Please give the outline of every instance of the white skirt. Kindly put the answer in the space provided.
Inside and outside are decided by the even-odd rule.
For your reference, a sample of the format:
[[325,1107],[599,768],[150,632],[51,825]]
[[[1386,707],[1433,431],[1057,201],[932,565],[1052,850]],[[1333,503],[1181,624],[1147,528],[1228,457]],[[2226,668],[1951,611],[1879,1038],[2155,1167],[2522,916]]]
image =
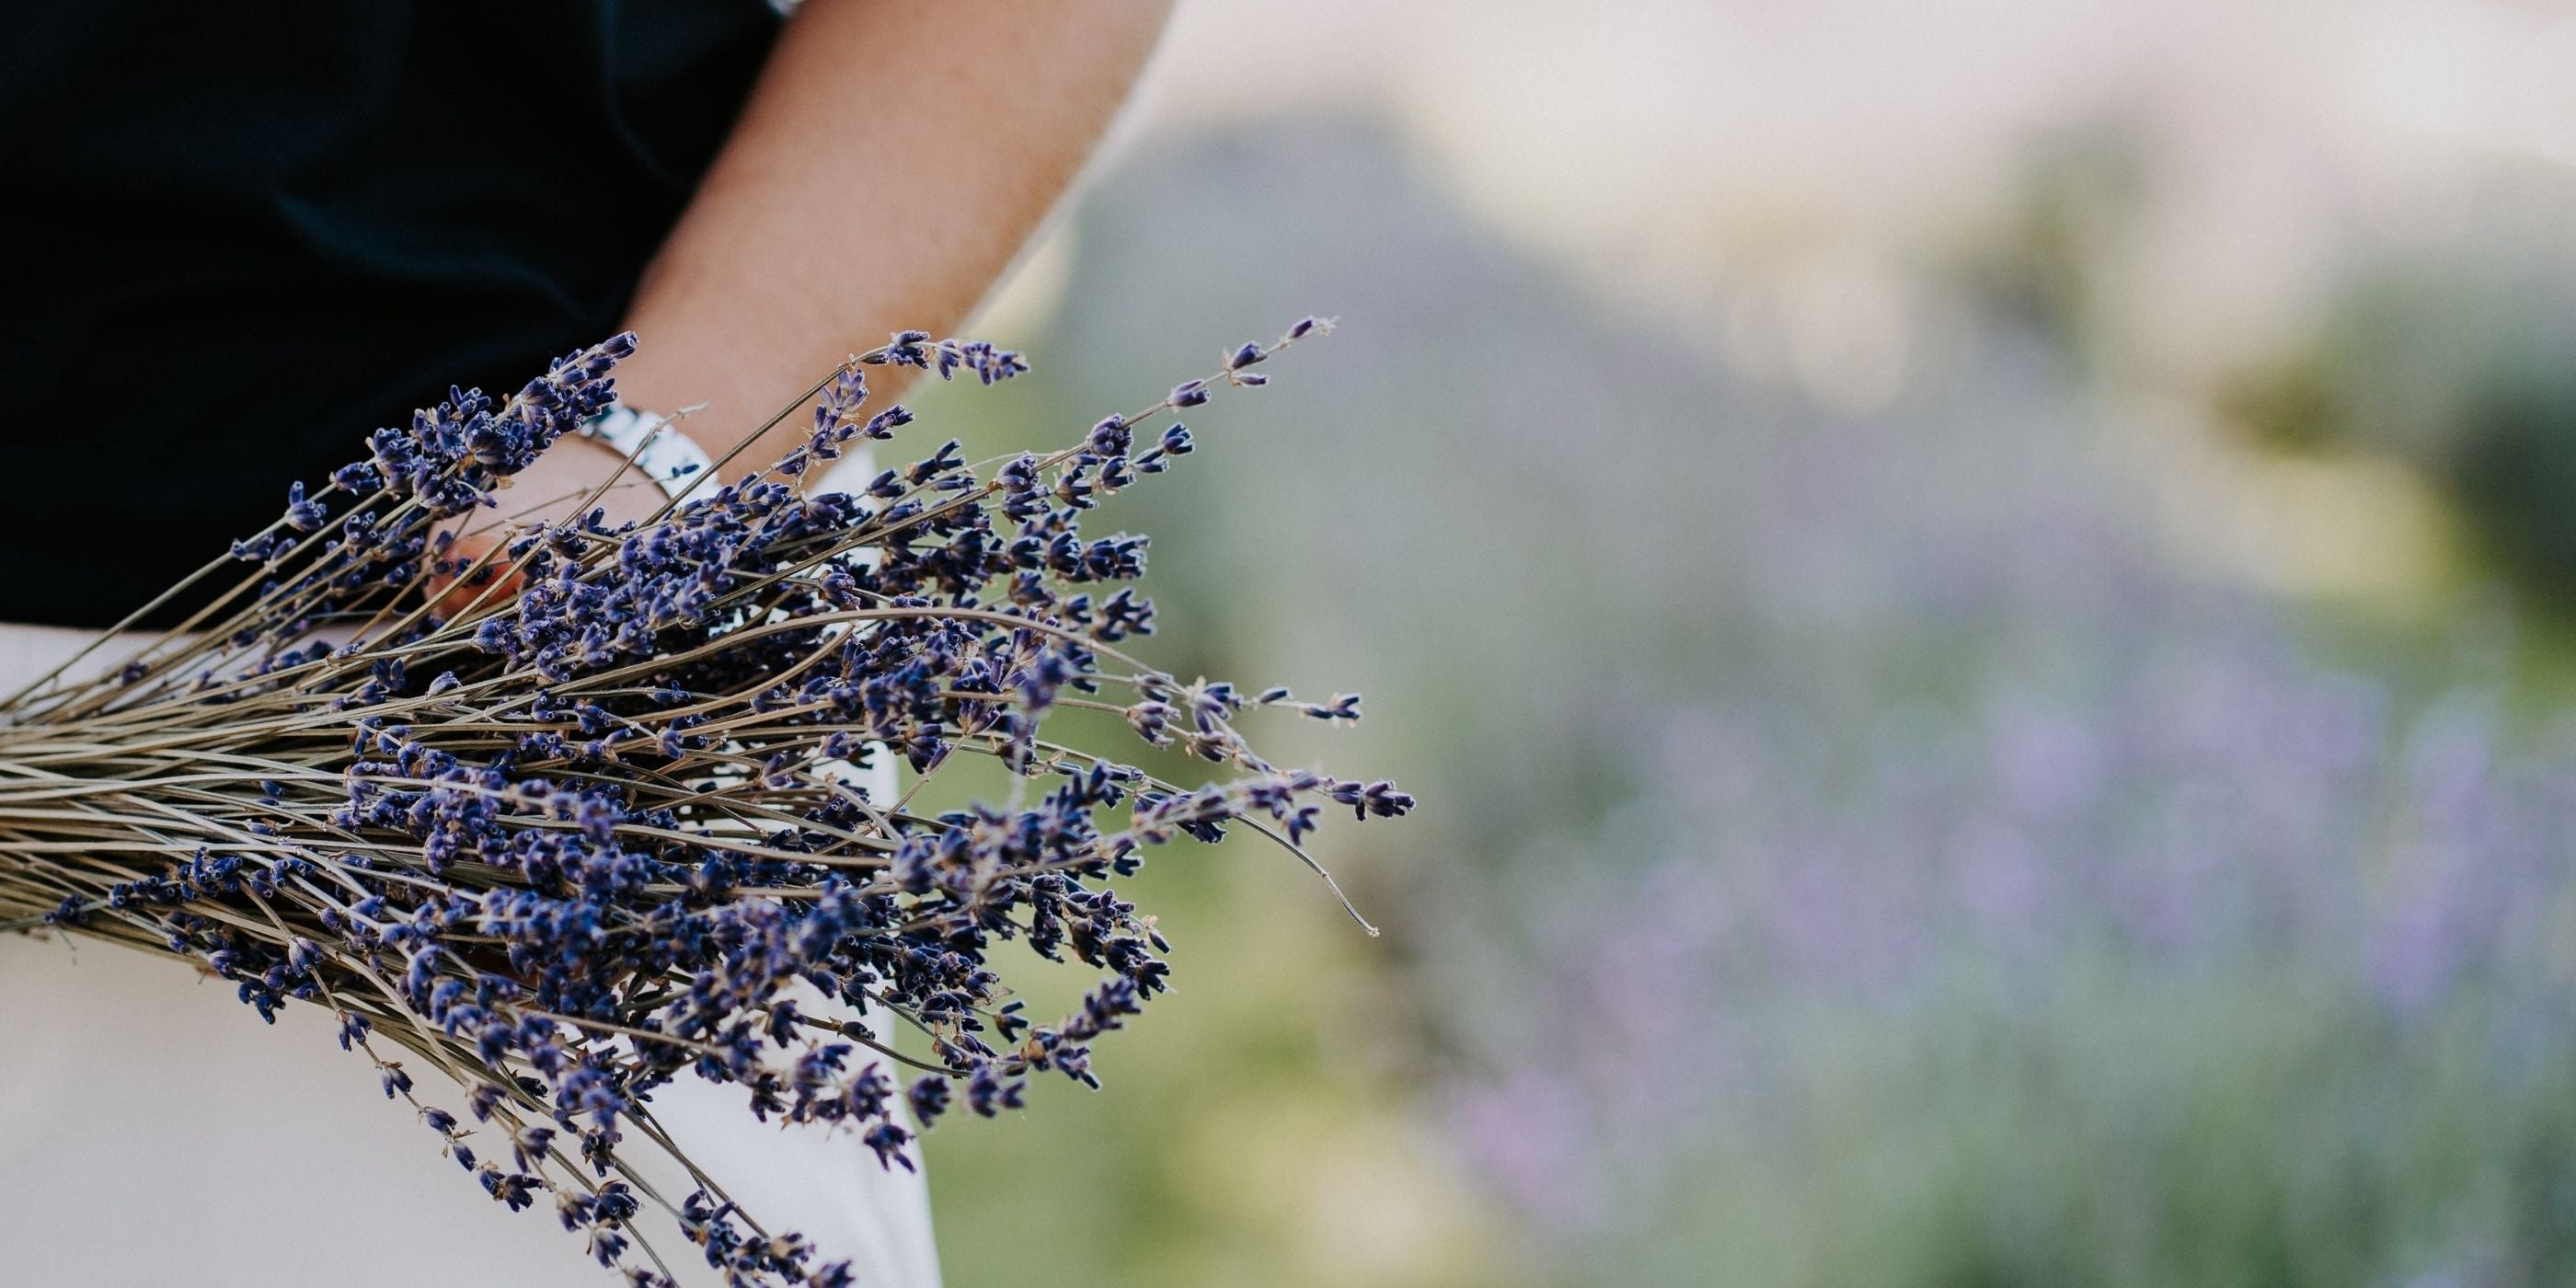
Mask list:
[[[403,1103],[385,1100],[369,1062],[337,1047],[334,1019],[319,1006],[289,1005],[272,1030],[233,991],[185,963],[86,939],[0,934],[0,1283],[88,1288],[342,1288],[523,1288],[617,1282],[585,1258],[581,1236],[564,1232],[546,1203],[514,1214],[486,1195]],[[919,1175],[885,1171],[855,1133],[758,1124],[740,1092],[686,1078],[654,1095],[656,1119],[767,1228],[803,1231],[829,1260],[846,1259],[867,1288],[935,1288],[939,1281],[926,1188]],[[8,692],[80,648],[87,633],[0,625],[0,692]],[[693,1248],[650,1212],[637,1224],[689,1288],[720,1282]],[[420,1077],[420,1099],[465,1117],[462,1092],[432,1074]],[[468,1138],[487,1156],[507,1147]]]

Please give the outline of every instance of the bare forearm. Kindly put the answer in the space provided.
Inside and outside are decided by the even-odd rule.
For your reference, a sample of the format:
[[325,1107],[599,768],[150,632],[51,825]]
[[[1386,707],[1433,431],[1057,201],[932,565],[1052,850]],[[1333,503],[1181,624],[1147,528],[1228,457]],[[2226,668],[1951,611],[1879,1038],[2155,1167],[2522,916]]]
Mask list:
[[[945,330],[963,319],[1072,181],[1125,96],[1161,28],[1170,0],[1030,0],[987,10],[861,0],[809,0],[787,26],[731,138],[645,276],[629,322],[643,342],[617,381],[628,403],[661,410],[706,403],[687,429],[719,453],[847,354],[875,346],[900,327]],[[770,459],[783,444],[765,444],[744,461]],[[889,371],[871,370],[883,393]]]

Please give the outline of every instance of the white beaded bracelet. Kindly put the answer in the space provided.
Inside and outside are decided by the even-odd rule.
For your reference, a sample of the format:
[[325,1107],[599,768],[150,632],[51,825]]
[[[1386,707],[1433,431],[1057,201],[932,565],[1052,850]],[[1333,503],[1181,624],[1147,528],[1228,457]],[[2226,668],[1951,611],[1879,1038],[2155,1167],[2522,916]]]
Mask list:
[[668,496],[677,497],[693,483],[698,472],[713,469],[714,460],[667,417],[638,411],[620,403],[581,424],[578,433],[627,457],[636,468],[657,484]]

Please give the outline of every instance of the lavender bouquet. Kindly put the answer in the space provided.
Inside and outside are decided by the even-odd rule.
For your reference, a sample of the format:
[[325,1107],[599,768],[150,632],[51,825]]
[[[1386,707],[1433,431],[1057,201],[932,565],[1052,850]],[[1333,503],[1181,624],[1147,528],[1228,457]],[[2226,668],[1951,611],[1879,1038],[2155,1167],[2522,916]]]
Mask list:
[[[73,933],[185,958],[226,979],[266,1018],[293,1001],[332,1007],[340,1033],[494,1199],[514,1210],[544,1204],[636,1286],[669,1285],[671,1245],[645,1231],[657,1219],[734,1284],[847,1284],[847,1267],[736,1205],[654,1119],[653,1091],[685,1075],[739,1088],[753,1116],[858,1133],[887,1166],[911,1167],[912,1136],[958,1101],[982,1116],[1021,1106],[1027,1077],[1048,1071],[1094,1086],[1091,1047],[1166,986],[1168,943],[1108,882],[1135,872],[1152,846],[1249,827],[1296,854],[1327,806],[1392,817],[1414,803],[1393,785],[1273,767],[1234,728],[1248,709],[1277,706],[1335,723],[1358,718],[1356,696],[1318,703],[1163,674],[1121,647],[1153,628],[1153,606],[1120,584],[1143,572],[1145,537],[1082,535],[1082,512],[1192,451],[1188,429],[1155,421],[1263,377],[1251,368],[1322,326],[1311,319],[1060,451],[968,466],[955,441],[851,495],[800,488],[857,440],[886,440],[912,419],[900,405],[865,415],[866,367],[891,363],[996,381],[1026,370],[1018,354],[910,331],[833,372],[760,431],[812,408],[809,440],[747,481],[703,479],[644,521],[611,525],[593,492],[569,520],[519,520],[480,555],[455,541],[456,520],[495,509],[512,473],[609,401],[628,335],[566,357],[505,401],[468,390],[371,439],[369,452],[165,598],[252,564],[240,583],[94,680],[64,668],[0,703],[0,927]],[[1049,739],[1045,716],[1069,708],[1117,713],[1145,744],[1182,749],[1228,772],[1195,786]],[[996,967],[998,941],[1101,972],[1077,1011],[1049,1024],[1027,1017]],[[989,757],[1029,784],[1006,804],[929,815],[912,804],[923,783],[963,756]],[[870,795],[858,771],[891,756],[913,771],[908,791]],[[676,1165],[688,1192],[647,1181],[639,1150]],[[926,1059],[896,1052],[896,1026],[918,1030]]]

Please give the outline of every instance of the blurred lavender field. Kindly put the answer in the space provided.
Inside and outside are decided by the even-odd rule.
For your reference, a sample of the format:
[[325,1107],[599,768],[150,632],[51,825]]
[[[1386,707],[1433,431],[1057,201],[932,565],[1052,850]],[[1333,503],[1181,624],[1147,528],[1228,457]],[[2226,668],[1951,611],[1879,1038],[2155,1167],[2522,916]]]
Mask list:
[[[1115,501],[1110,521],[1157,533],[1152,574],[1173,670],[1369,695],[1357,730],[1280,729],[1282,759],[1316,756],[1405,780],[1426,802],[1419,827],[1329,838],[1323,855],[1388,935],[1363,938],[1310,878],[1250,844],[1194,853],[1145,876],[1181,949],[1179,995],[1101,1062],[1106,1094],[1047,1088],[1046,1114],[932,1139],[951,1281],[1135,1284],[2526,1285],[2576,1278],[2576,708],[2545,518],[2576,510],[2545,467],[2576,434],[2576,397],[2511,373],[2568,367],[2546,320],[2573,298],[2496,257],[2479,220],[2559,208],[2565,176],[2519,172],[2445,240],[2322,270],[2305,319],[2203,351],[2136,321],[2155,291],[2119,268],[2163,210],[2154,122],[2065,132],[2028,150],[1989,216],[1899,248],[1644,298],[1494,225],[1403,133],[1364,113],[1301,112],[1167,129],[1122,159],[995,309],[994,326],[1038,360],[1031,380],[923,404],[982,426],[976,453],[1052,440],[1308,309],[1340,315],[1341,333],[1284,361],[1272,388],[1205,409],[1184,478]],[[2489,341],[2438,319],[2495,314],[2454,284],[2501,276],[2540,303]]]

